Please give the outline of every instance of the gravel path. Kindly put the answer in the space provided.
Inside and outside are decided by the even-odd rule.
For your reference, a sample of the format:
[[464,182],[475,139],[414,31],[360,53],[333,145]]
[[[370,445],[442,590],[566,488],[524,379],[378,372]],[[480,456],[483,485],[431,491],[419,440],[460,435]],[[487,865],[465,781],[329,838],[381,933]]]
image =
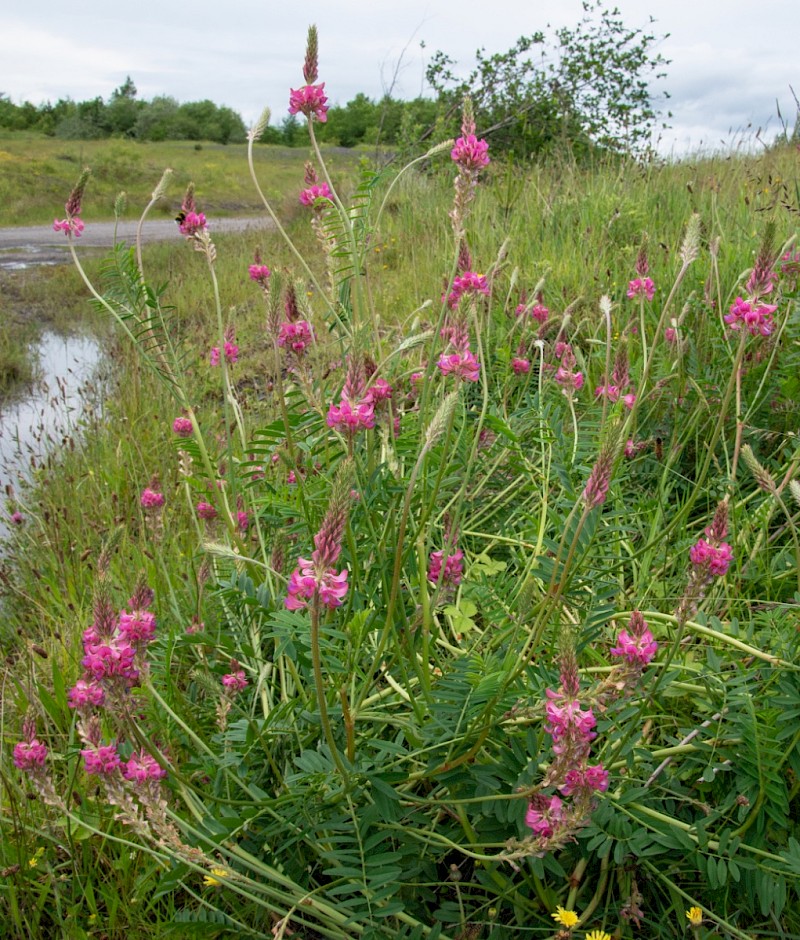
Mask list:
[[[55,264],[67,262],[69,258],[65,234],[53,231],[51,226],[39,225],[7,228],[0,228],[0,268],[13,269],[39,264]],[[75,242],[80,247],[109,249],[113,245],[115,226],[114,222],[94,222],[87,225],[82,236]],[[271,220],[260,218],[216,218],[208,227],[212,233],[218,233],[269,230],[272,226]],[[145,221],[143,228],[143,238],[145,242],[174,240],[177,244],[182,238],[174,220],[167,219]],[[135,240],[137,222],[120,222],[116,228],[118,240],[131,243]]]

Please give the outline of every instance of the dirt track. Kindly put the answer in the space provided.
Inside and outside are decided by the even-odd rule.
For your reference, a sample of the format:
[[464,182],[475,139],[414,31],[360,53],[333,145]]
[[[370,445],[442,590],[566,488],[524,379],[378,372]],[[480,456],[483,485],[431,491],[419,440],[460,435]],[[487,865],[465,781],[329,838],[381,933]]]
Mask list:
[[[0,268],[14,268],[39,264],[55,264],[68,262],[67,236],[63,233],[56,232],[48,225],[0,228]],[[83,234],[76,242],[77,247],[107,249],[113,245],[115,226],[114,222],[95,222],[87,224]],[[248,230],[261,231],[272,227],[271,220],[260,218],[218,218],[208,225],[211,233],[239,232]],[[182,238],[174,220],[161,220],[145,221],[143,228],[143,242],[174,240],[177,244]],[[132,243],[136,236],[137,222],[122,222],[116,228],[118,240]]]

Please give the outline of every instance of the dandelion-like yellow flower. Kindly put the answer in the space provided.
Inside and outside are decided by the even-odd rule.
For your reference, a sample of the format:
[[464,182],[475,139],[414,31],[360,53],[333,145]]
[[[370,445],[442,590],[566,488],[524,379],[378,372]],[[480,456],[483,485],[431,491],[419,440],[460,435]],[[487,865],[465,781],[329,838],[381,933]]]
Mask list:
[[607,932],[598,930],[594,930],[586,935],[585,940],[612,940],[611,936]]
[[222,882],[222,880],[228,877],[228,872],[223,868],[216,867],[211,869],[210,874],[204,876],[203,881],[205,886],[210,887],[219,886]]
[[33,856],[29,857],[28,864],[30,868],[36,868],[45,851],[44,847],[39,846]]
[[551,915],[559,924],[567,928],[572,928],[578,924],[579,918],[576,912],[571,910],[567,910],[560,906],[557,906],[556,912]]
[[685,913],[691,927],[700,927],[703,921],[703,913],[700,907],[693,906]]

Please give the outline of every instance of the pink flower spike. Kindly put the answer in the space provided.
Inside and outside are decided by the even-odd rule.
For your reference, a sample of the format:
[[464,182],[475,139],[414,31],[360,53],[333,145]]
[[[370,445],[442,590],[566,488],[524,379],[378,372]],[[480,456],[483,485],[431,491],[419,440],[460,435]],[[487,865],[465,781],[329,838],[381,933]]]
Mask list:
[[47,747],[33,736],[29,741],[20,742],[15,745],[13,753],[13,763],[20,770],[24,772],[34,771],[40,767],[44,766],[48,751]]
[[723,541],[717,547],[702,538],[689,551],[691,563],[697,568],[706,568],[711,575],[721,577],[725,575],[733,558],[733,552],[731,546]]
[[149,753],[141,751],[131,755],[130,759],[125,763],[121,765],[123,776],[128,780],[134,783],[144,783],[150,780],[157,780],[165,778],[167,773]]
[[652,301],[655,291],[655,285],[652,279],[648,277],[634,279],[630,281],[628,287],[627,295],[629,299],[633,299],[638,296],[644,296],[648,301]]
[[101,707],[105,701],[105,692],[101,685],[95,681],[88,681],[84,679],[80,679],[72,689],[68,692],[68,703],[70,708],[80,709],[88,706]]
[[198,503],[196,508],[198,516],[203,519],[209,521],[215,519],[217,516],[217,512],[214,506],[204,501]]
[[193,211],[188,211],[183,214],[183,218],[179,221],[179,231],[188,238],[192,238],[201,233],[206,231],[207,227],[207,221],[204,214]]
[[243,670],[237,670],[234,672],[223,675],[221,681],[223,686],[232,693],[236,693],[244,690],[249,684]]
[[651,631],[647,627],[641,636],[631,635],[625,628],[619,632],[617,639],[617,646],[609,650],[612,656],[623,658],[632,665],[639,665],[643,666],[649,664],[658,651],[658,644],[655,640]]
[[68,236],[80,237],[85,227],[84,223],[77,215],[60,220],[54,220],[53,226],[53,230],[57,232],[62,231]]
[[305,206],[310,207],[315,206],[318,200],[332,202],[333,198],[332,193],[327,183],[324,182],[320,184],[315,184],[301,191],[299,198],[300,203]]
[[478,382],[480,372],[480,364],[469,349],[462,353],[444,354],[440,357],[437,364],[441,372],[445,376],[453,374],[464,381]]
[[148,487],[143,490],[140,499],[140,503],[143,508],[147,510],[162,508],[165,502],[165,498],[163,494],[156,491]]
[[268,266],[263,264],[254,264],[249,266],[248,270],[249,278],[263,287],[267,286],[271,273],[271,272]]
[[303,113],[310,120],[313,115],[322,123],[327,122],[327,97],[324,93],[324,83],[306,85],[299,89],[290,89],[289,114]]
[[82,749],[81,753],[84,758],[84,766],[87,774],[103,776],[112,775],[122,766],[115,744],[99,746],[95,749]]
[[513,372],[517,375],[528,374],[530,370],[530,360],[523,358],[516,357],[512,359],[511,365]]
[[451,157],[454,162],[468,170],[477,170],[488,165],[490,161],[488,154],[488,141],[480,140],[472,133],[457,139],[455,145],[451,151]]
[[188,417],[180,416],[174,419],[172,427],[173,432],[178,436],[182,438],[187,438],[192,436],[193,428],[191,420]]

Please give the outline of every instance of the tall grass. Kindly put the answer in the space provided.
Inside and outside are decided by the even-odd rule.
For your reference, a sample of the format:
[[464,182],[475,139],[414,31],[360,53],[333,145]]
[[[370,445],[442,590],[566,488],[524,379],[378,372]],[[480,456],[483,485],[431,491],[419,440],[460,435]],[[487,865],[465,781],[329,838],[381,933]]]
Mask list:
[[[487,167],[465,220],[471,265],[450,228],[453,171],[446,149],[399,178],[366,175],[332,202],[298,214],[259,247],[272,272],[265,288],[247,278],[253,236],[191,237],[181,253],[163,246],[116,254],[96,283],[96,308],[119,321],[112,392],[18,501],[24,520],[4,560],[3,816],[4,912],[12,936],[98,935],[402,937],[767,936],[798,933],[798,605],[797,272],[780,261],[794,236],[793,152],[684,165]],[[104,677],[104,709],[71,708],[67,698],[86,668],[86,626],[113,633],[120,611],[152,606],[157,625],[154,642],[137,646],[138,682]],[[760,259],[779,274],[764,302],[777,305],[768,336],[723,321]],[[90,775],[92,753],[112,743],[124,762],[136,758],[169,775],[126,782],[118,768]],[[26,775],[11,766],[11,746],[34,736],[50,753]],[[291,320],[309,320],[316,341],[299,355],[278,342]],[[350,433],[329,408],[347,404],[376,423]],[[487,280],[452,307],[442,300],[468,271]],[[464,381],[437,366],[442,354],[458,355]],[[364,399],[380,378],[393,387],[389,402]],[[647,275],[656,285],[652,302],[628,286]],[[732,559],[712,570],[697,552],[706,550]],[[172,432],[177,417],[189,418],[190,438]],[[467,348],[479,365],[476,382],[465,365]]]

